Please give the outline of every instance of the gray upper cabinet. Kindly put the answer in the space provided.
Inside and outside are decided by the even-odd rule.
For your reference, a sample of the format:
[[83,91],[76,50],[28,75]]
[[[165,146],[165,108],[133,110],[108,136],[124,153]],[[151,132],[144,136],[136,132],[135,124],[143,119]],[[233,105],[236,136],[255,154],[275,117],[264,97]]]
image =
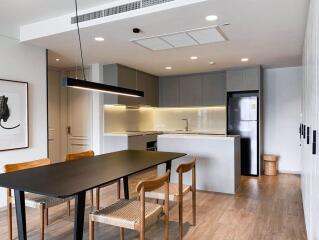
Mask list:
[[205,106],[225,106],[226,104],[226,73],[224,72],[218,72],[214,73],[210,73],[203,75],[202,86],[202,105]]
[[179,77],[161,77],[159,83],[159,105],[162,107],[173,107],[180,106],[180,100],[179,102],[180,96],[180,84]]
[[144,98],[140,98],[140,104],[143,105],[158,106],[159,104],[159,84],[158,77],[142,72],[138,72],[138,89],[142,91],[144,91]]
[[106,84],[144,91],[144,98],[138,98],[105,94],[104,99],[104,104],[121,104],[129,106],[145,105],[154,106],[154,107],[158,106],[158,77],[149,74],[118,64],[112,64],[110,65],[105,65],[103,68],[103,73],[104,81]]
[[[118,85],[118,69],[116,64],[112,64],[110,65],[104,65],[103,68],[103,80],[105,84],[116,86]],[[104,100],[104,104],[118,104],[118,97],[117,95],[109,94],[103,94]]]
[[241,69],[229,70],[227,71],[226,82],[226,87],[227,91],[242,91],[259,90],[260,88],[261,75],[261,71],[260,67],[254,67],[252,68]]
[[189,76],[181,76],[180,79],[180,106],[188,107],[189,106],[201,106],[202,104],[202,76],[200,75],[193,75]]
[[[141,90],[138,87],[137,70],[130,68],[120,65],[118,65],[118,86],[131,89],[136,89]],[[122,104],[130,106],[134,106],[139,104],[142,99],[140,98],[130,97],[118,95],[118,104]]]
[[215,106],[226,105],[226,72],[211,72],[213,73],[197,74],[187,75],[168,77],[164,77],[160,78],[160,107],[178,107]]

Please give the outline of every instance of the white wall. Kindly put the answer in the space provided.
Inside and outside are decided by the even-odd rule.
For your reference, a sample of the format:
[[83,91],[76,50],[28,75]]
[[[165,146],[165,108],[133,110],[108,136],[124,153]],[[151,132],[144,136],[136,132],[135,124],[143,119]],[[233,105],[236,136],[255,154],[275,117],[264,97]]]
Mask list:
[[[47,118],[46,73],[46,58],[45,49],[42,49],[21,43],[17,40],[0,36],[0,79],[25,81],[29,83],[29,125],[30,147],[27,149],[0,152],[0,171],[3,172],[3,166],[8,163],[13,163],[42,158],[47,156]],[[5,190],[1,188],[0,195],[0,207],[5,205]]]
[[275,154],[280,156],[279,165],[279,171],[284,172],[300,173],[301,167],[300,144],[298,130],[300,122],[301,104],[302,69],[302,67],[290,67],[288,68],[283,68],[265,69],[264,72],[264,153],[269,154]]

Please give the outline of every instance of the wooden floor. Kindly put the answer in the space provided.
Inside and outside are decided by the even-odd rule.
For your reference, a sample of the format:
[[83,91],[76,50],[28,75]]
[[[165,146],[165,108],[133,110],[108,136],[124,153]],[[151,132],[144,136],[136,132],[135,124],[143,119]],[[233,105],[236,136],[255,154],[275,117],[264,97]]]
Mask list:
[[[289,175],[283,174],[276,177],[262,177],[258,178],[248,177],[242,177],[241,186],[238,192],[235,196],[215,193],[199,192],[197,195],[197,226],[191,226],[191,197],[189,193],[185,200],[185,208],[184,215],[185,219],[184,228],[184,239],[208,240],[212,239],[221,240],[241,239],[246,240],[252,239],[265,240],[279,239],[286,240],[292,239],[299,240],[307,239],[306,237],[300,189],[300,178],[295,175]],[[52,239],[59,240],[72,239],[73,223],[73,211],[71,217],[66,217],[66,205],[51,208],[49,214],[50,217],[45,239]],[[39,239],[39,210],[27,209],[27,223],[28,239]],[[101,224],[96,224],[96,239],[119,239],[119,232],[117,228]],[[177,220],[178,214],[176,205],[172,203],[170,214],[170,239],[177,239],[178,235],[178,225]],[[115,185],[103,189],[101,204],[105,206],[115,201],[116,191]],[[163,239],[163,226],[161,220],[156,225],[152,226],[146,233],[146,239]],[[6,211],[0,211],[0,239],[7,239],[7,234]],[[135,177],[130,179],[130,188],[131,196],[135,195],[133,192],[136,184],[140,177]],[[137,239],[138,235],[133,231],[125,230],[126,239]],[[86,217],[84,239],[88,239],[88,214]],[[154,176],[155,172],[149,172],[146,177]],[[16,226],[14,221],[14,236],[16,240]],[[90,205],[87,205],[87,214],[91,211]]]

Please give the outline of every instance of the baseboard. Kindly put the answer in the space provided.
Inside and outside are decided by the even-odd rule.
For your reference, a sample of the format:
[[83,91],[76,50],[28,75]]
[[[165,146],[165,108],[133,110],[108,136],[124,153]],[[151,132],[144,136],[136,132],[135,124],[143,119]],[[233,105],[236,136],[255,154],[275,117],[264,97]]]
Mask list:
[[296,171],[286,170],[278,170],[279,173],[288,174],[292,174],[299,175],[302,173],[300,171]]

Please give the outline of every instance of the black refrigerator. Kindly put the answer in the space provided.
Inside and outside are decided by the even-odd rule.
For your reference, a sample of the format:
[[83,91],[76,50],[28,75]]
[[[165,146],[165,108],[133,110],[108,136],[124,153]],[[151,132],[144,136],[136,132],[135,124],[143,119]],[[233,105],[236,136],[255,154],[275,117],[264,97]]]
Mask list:
[[240,135],[241,139],[241,175],[258,176],[259,174],[259,115],[258,92],[237,92],[235,93],[227,93],[227,133],[231,135]]

